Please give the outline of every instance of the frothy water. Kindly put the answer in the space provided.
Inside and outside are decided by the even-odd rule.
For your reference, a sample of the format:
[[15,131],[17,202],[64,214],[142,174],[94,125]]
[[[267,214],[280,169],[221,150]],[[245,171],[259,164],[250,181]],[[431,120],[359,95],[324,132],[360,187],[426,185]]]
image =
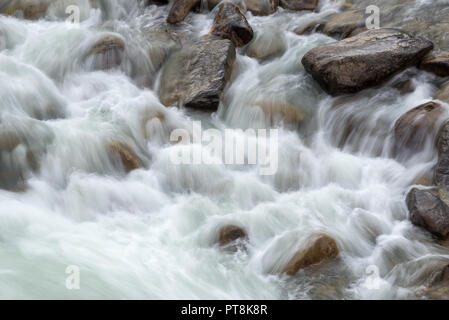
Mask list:
[[[197,299],[283,299],[340,298],[373,299],[416,298],[414,294],[430,271],[449,258],[448,251],[409,221],[404,199],[415,178],[430,171],[438,159],[431,138],[420,152],[407,156],[393,152],[393,127],[396,119],[408,110],[431,99],[436,90],[432,76],[411,69],[414,92],[402,95],[389,84],[351,97],[331,98],[322,92],[301,65],[301,58],[311,48],[334,40],[322,34],[296,35],[293,28],[337,11],[337,3],[320,0],[320,13],[293,13],[282,10],[266,18],[247,15],[256,37],[258,51],[274,50],[275,55],[259,60],[248,56],[245,48],[238,50],[234,71],[218,111],[211,115],[162,106],[155,93],[160,57],[144,39],[143,30],[164,21],[168,6],[150,6],[144,10],[131,1],[80,1],[57,1],[48,9],[46,19],[33,21],[1,16],[0,23],[0,76],[0,174],[3,186],[0,193],[0,298],[102,298]],[[279,169],[274,176],[260,176],[254,166],[208,165],[176,165],[170,162],[170,152],[181,146],[169,142],[170,131],[179,128],[190,130],[192,121],[200,119],[206,126],[220,129],[233,128],[237,136],[245,128],[279,128]],[[275,273],[294,254],[302,242],[314,232],[324,232],[337,240],[340,250],[339,258],[327,264],[299,272],[295,277]],[[105,34],[117,36],[127,44],[120,66],[108,71],[93,71],[83,58],[93,44]],[[230,223],[245,227],[250,238],[247,250],[231,254],[219,250],[216,244],[219,228]],[[127,173],[109,154],[109,146],[114,140],[129,146],[143,162],[144,168]],[[197,37],[208,34],[216,10],[202,15],[193,15],[191,24],[182,23],[178,28]],[[63,21],[68,2],[81,6],[81,28],[71,28]],[[81,273],[80,290],[67,290],[65,269],[71,265],[79,266]],[[371,277],[370,266],[375,266],[379,273],[379,285],[374,289],[367,285]],[[151,89],[142,87],[142,78],[151,76]]]

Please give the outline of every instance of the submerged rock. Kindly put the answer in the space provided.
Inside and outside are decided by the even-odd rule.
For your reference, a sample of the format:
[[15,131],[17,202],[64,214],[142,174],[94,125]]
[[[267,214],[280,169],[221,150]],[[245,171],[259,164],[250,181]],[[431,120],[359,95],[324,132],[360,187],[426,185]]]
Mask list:
[[322,32],[334,38],[343,39],[349,36],[358,29],[362,29],[366,31],[365,23],[365,19],[364,12],[359,10],[350,10],[335,15],[331,17],[323,27]]
[[305,247],[296,253],[290,260],[282,271],[290,275],[294,275],[300,270],[309,266],[321,263],[328,260],[332,259],[338,256],[339,252],[337,244],[335,240],[329,236],[324,234],[314,234],[308,241]]
[[431,135],[435,128],[436,123],[444,110],[441,104],[431,101],[410,110],[401,116],[396,122],[394,128],[395,146],[397,150],[395,151],[399,151],[404,147],[414,151],[421,150],[428,137]]
[[168,14],[167,19],[167,23],[172,24],[176,24],[183,21],[190,11],[192,11],[195,7],[199,5],[201,1],[199,0],[175,0]]
[[125,42],[119,37],[115,35],[106,35],[95,43],[86,56],[85,61],[89,69],[96,70],[107,70],[118,66],[121,64],[125,48]]
[[239,7],[231,3],[226,2],[220,5],[219,9],[215,17],[211,31],[211,34],[222,38],[231,40],[236,47],[239,47],[245,45],[251,41],[253,37],[253,31],[247,20],[240,10]]
[[131,148],[121,143],[114,141],[109,146],[111,154],[121,161],[121,163],[126,172],[129,172],[133,170],[138,169],[143,167],[142,163]]
[[447,82],[446,82],[441,86],[439,91],[438,91],[434,97],[434,99],[440,100],[444,102],[449,104],[449,81]]
[[281,31],[270,28],[261,32],[257,32],[255,36],[248,46],[246,52],[248,56],[258,59],[265,59],[281,55],[286,51],[287,47],[287,42],[284,35]]
[[422,227],[437,236],[444,239],[449,235],[449,207],[445,202],[441,200],[437,189],[423,190],[413,188],[408,194],[406,198],[406,202],[410,213],[410,218],[413,224]]
[[222,92],[227,82],[230,78],[235,57],[235,48],[230,40],[208,40],[200,42],[187,44],[180,50],[173,52],[163,66],[158,93],[160,99],[163,104],[167,106],[175,104],[182,105],[189,108],[195,108],[205,110],[217,110]]
[[272,14],[277,11],[278,5],[278,0],[244,0],[247,10],[249,10],[253,15],[260,16],[264,16]]
[[418,63],[434,46],[430,41],[414,38],[400,31],[391,29],[379,29],[367,31],[347,39],[314,48],[303,57],[302,62],[305,68],[321,86],[325,91],[332,95],[336,95],[359,92],[364,89],[378,85],[384,82],[396,73]]
[[234,225],[228,225],[221,228],[219,232],[218,244],[223,247],[232,251],[236,251],[239,247],[239,240],[240,244],[244,241],[248,240],[248,235],[245,229],[241,227]]
[[294,10],[294,11],[309,10],[315,10],[318,4],[318,0],[279,0],[279,5],[285,9]]
[[23,18],[30,20],[36,20],[44,17],[51,1],[47,0],[40,0],[32,1],[26,0],[2,0],[3,4],[0,4],[0,13],[7,15],[23,15]]
[[442,77],[446,77],[449,76],[449,52],[443,52],[441,53],[433,54],[426,56],[423,60],[420,65],[420,68],[424,70],[435,74]]
[[428,283],[424,291],[424,295],[430,299],[445,300],[449,300],[449,265],[446,265],[441,269],[434,272],[429,279]]

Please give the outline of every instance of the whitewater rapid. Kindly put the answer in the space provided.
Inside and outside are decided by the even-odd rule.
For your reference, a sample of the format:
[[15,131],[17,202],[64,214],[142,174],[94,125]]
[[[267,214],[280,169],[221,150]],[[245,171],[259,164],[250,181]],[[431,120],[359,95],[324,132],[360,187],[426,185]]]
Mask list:
[[[410,156],[394,156],[392,131],[396,119],[408,110],[431,99],[436,91],[430,75],[413,70],[414,91],[403,96],[389,85],[366,91],[343,101],[326,95],[303,69],[300,58],[311,48],[335,40],[319,33],[297,36],[292,29],[313,19],[338,11],[338,3],[320,0],[320,13],[294,13],[283,10],[266,17],[247,16],[257,38],[264,34],[285,46],[285,52],[267,61],[258,61],[239,49],[231,82],[224,92],[223,102],[216,113],[210,114],[162,106],[153,88],[142,88],[139,78],[151,73],[157,86],[157,71],[140,30],[165,20],[167,6],[149,6],[144,12],[129,0],[98,1],[104,7],[92,8],[88,1],[78,0],[82,19],[80,28],[72,28],[64,22],[64,1],[49,9],[47,19],[34,22],[0,15],[0,31],[6,35],[6,41],[0,44],[0,133],[6,136],[11,132],[22,137],[39,158],[40,170],[36,172],[30,169],[26,150],[19,146],[10,152],[0,151],[1,172],[7,175],[24,174],[26,183],[15,190],[0,189],[0,298],[117,299],[373,299],[416,298],[415,293],[431,269],[449,258],[448,251],[433,240],[429,234],[410,223],[404,197],[415,178],[430,171],[437,161],[437,155],[430,141],[422,151]],[[227,129],[270,128],[279,128],[279,169],[274,176],[260,176],[254,166],[206,165],[176,165],[170,162],[170,151],[180,147],[169,142],[170,131],[179,128],[189,129],[194,120],[202,120],[205,126]],[[300,271],[295,278],[271,272],[287,261],[304,240],[314,232],[323,232],[335,238],[340,248],[339,258],[318,268]],[[90,71],[81,58],[83,52],[104,34],[112,32],[119,35],[127,44],[121,67],[108,71]],[[230,254],[222,251],[215,245],[219,228],[230,223],[244,227],[249,235],[248,250]],[[295,103],[303,107],[305,119],[300,123],[286,123],[254,106],[255,101],[267,99]],[[108,157],[108,143],[118,140],[130,146],[144,163],[145,167],[126,174]],[[216,10],[193,17],[192,25],[183,24],[178,28],[201,37],[209,32]],[[67,266],[78,266],[80,270],[80,290],[67,290]],[[371,265],[378,269],[378,285],[375,289],[367,285],[372,277]]]

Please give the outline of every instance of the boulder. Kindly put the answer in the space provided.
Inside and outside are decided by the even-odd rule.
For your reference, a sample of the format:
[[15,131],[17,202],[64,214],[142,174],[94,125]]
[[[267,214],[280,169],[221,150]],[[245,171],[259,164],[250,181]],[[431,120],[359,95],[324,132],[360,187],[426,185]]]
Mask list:
[[309,266],[321,263],[337,257],[339,253],[339,249],[335,240],[329,236],[324,234],[314,234],[308,241],[305,247],[296,253],[290,260],[282,271],[290,275],[294,275],[300,270]]
[[199,0],[175,0],[169,11],[166,21],[170,24],[176,24],[183,21],[190,11],[192,11],[195,7],[199,5],[201,1]]
[[364,12],[359,10],[349,10],[335,15],[331,17],[323,27],[322,32],[334,38],[343,39],[349,36],[356,30],[363,27],[366,31],[365,23],[365,19]]
[[248,235],[245,229],[235,225],[229,225],[222,227],[219,232],[218,244],[222,247],[225,247],[234,251],[238,249],[237,241],[244,241],[248,240]]
[[277,11],[278,4],[278,0],[244,0],[245,5],[247,10],[249,10],[253,15],[260,16],[264,16],[272,14]]
[[88,68],[92,70],[106,70],[117,67],[121,64],[125,48],[125,42],[119,36],[113,35],[106,35],[97,41],[92,47],[87,54],[85,58],[85,62]]
[[431,135],[435,128],[435,125],[441,115],[444,111],[443,107],[438,103],[431,101],[421,105],[410,110],[401,116],[395,123],[394,128],[395,146],[398,151],[404,147],[416,151],[421,150],[427,140]]
[[427,190],[421,190],[414,187],[408,194],[406,198],[406,203],[410,214],[410,218],[413,224],[422,227],[440,238],[445,239],[449,233],[449,206],[440,199],[438,190],[436,188]]
[[318,4],[318,0],[279,0],[279,5],[285,9],[296,11],[309,10],[315,10]]
[[217,40],[213,39],[184,45],[181,50],[176,51],[171,54],[162,68],[159,87],[157,91],[160,99],[164,105],[169,106],[175,104],[182,105],[189,108],[195,108],[205,110],[217,110],[222,92],[227,82],[230,78],[235,57],[235,48],[230,40]]
[[7,15],[16,15],[23,16],[23,18],[30,20],[36,20],[44,17],[51,1],[47,0],[38,0],[30,2],[29,0],[3,0],[3,4],[0,5],[0,13]]
[[136,169],[143,167],[142,163],[131,148],[124,144],[115,141],[110,144],[109,148],[112,155],[118,160],[119,160],[126,172],[129,172]]
[[381,84],[398,72],[418,63],[433,47],[432,43],[427,40],[414,38],[400,31],[391,29],[379,29],[367,31],[347,39],[317,47],[306,53],[302,60],[304,67],[322,87],[325,91],[332,95],[355,93],[367,88]]
[[214,20],[212,28],[210,34],[220,37],[224,39],[228,39],[233,42],[234,46],[239,47],[245,45],[251,41],[253,37],[253,31],[247,20],[240,10],[238,6],[228,2],[224,2],[226,3],[221,4],[217,13]]
[[435,74],[442,77],[446,77],[449,76],[449,52],[441,52],[443,53],[431,54],[425,57],[422,61],[420,65],[420,68],[424,70]]

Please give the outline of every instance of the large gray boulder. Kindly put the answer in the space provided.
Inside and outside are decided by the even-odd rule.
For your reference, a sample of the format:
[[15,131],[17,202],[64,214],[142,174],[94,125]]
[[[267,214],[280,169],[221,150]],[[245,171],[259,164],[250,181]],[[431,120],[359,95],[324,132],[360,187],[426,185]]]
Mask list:
[[431,41],[415,38],[398,30],[390,29],[379,29],[367,31],[347,39],[317,47],[306,53],[302,60],[305,69],[309,72],[325,91],[332,95],[355,93],[367,88],[379,85],[398,72],[418,63],[434,47]]
[[445,239],[449,234],[449,206],[444,201],[440,199],[438,189],[422,190],[415,188],[414,188],[407,194],[406,201],[410,214],[410,218],[413,224],[424,228],[438,237]]
[[172,53],[167,60],[162,69],[158,91],[159,98],[164,105],[168,106],[176,104],[191,108],[195,108],[205,110],[217,110],[221,95],[224,88],[231,75],[233,64],[235,60],[235,48],[230,40],[208,40],[206,41],[192,43],[184,45],[181,49]]
[[220,5],[219,9],[215,17],[211,30],[211,34],[222,38],[231,40],[236,47],[239,47],[245,45],[251,41],[253,37],[253,31],[247,20],[240,10],[240,8],[232,3],[227,2]]

